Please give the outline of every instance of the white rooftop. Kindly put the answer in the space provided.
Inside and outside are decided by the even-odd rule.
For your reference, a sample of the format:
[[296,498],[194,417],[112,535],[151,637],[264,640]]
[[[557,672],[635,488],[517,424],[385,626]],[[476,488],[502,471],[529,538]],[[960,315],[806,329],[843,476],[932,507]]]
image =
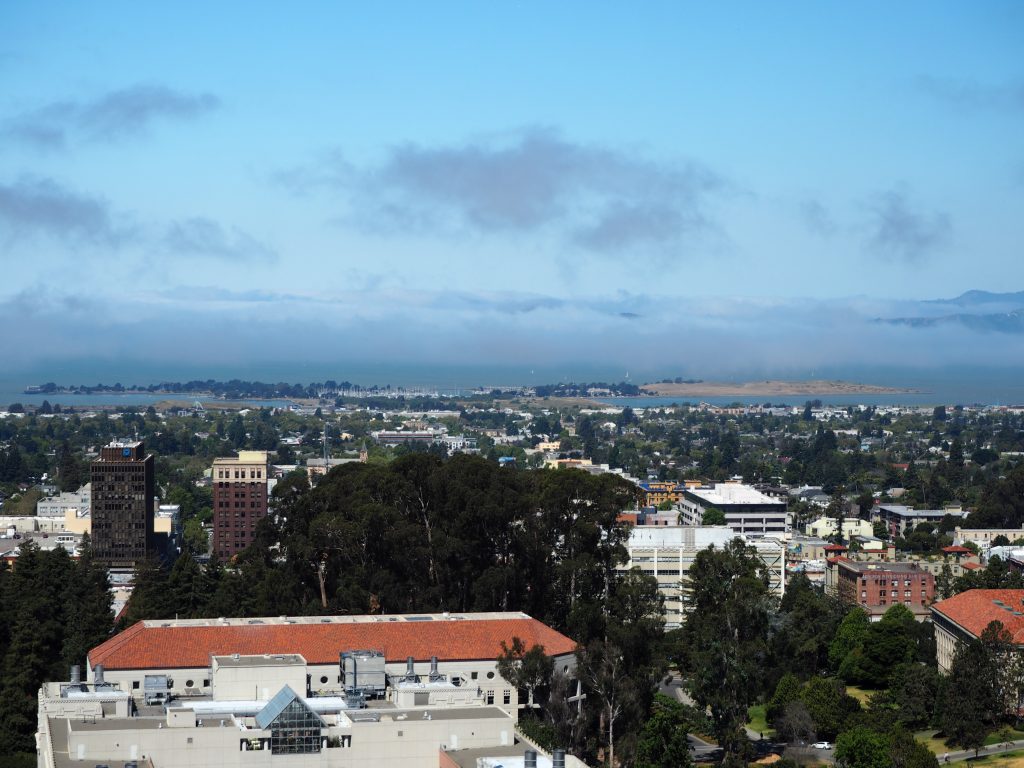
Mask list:
[[744,504],[765,504],[780,505],[784,503],[779,500],[764,494],[750,486],[737,483],[717,483],[709,488],[688,488],[687,491],[708,504],[715,505]]
[[678,548],[701,550],[712,546],[723,547],[735,538],[744,538],[726,526],[634,526],[631,531],[627,546],[631,548]]

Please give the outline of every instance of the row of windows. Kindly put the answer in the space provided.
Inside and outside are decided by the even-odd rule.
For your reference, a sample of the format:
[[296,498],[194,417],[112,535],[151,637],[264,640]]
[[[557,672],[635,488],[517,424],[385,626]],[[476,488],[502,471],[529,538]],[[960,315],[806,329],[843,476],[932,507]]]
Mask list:
[[[894,598],[898,596],[898,590],[892,590],[890,594],[885,591],[879,591],[879,597],[884,599],[886,596],[890,596]],[[912,590],[904,590],[904,597],[909,599],[912,595]],[[867,590],[861,592],[861,599],[867,599]],[[926,598],[927,594],[926,590],[921,590],[920,594],[922,598]]]
[[[263,468],[248,468],[248,479],[262,479],[263,475]],[[232,479],[232,469],[219,468],[217,477],[220,479]],[[246,479],[246,468],[234,468],[233,473],[234,479]]]
[[[907,578],[903,579],[904,586],[912,586],[913,583],[917,582],[923,585],[927,580],[923,577]],[[888,584],[887,579],[884,578],[878,581],[879,586],[884,587]],[[894,578],[892,581],[892,586],[895,587],[899,586],[900,579]],[[861,581],[862,586],[866,586],[868,582],[868,578],[862,578]]]

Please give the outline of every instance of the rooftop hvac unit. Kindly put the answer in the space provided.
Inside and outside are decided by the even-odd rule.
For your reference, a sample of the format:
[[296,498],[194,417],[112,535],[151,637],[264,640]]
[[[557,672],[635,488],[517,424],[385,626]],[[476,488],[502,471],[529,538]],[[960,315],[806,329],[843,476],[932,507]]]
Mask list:
[[386,689],[385,656],[380,651],[372,650],[350,650],[340,654],[341,677],[345,694],[357,694],[362,697],[373,698],[382,697]]

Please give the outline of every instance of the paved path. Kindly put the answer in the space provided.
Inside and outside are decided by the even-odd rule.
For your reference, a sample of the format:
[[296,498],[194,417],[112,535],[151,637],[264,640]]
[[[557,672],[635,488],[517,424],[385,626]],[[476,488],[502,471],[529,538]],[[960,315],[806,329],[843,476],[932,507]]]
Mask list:
[[[1018,750],[1024,749],[1024,740],[1018,740],[1005,743],[996,744],[981,748],[977,754],[978,759],[989,755],[996,755]],[[974,750],[960,750],[948,752],[948,763],[970,761],[975,759],[975,754]],[[945,764],[942,752],[938,756],[940,765]]]

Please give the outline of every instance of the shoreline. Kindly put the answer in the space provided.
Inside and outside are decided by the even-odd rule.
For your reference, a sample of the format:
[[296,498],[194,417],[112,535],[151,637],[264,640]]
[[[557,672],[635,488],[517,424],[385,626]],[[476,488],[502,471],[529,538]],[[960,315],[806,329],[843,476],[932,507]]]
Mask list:
[[725,382],[673,383],[650,383],[641,385],[641,397],[688,397],[763,396],[830,396],[853,395],[921,395],[929,393],[921,389],[892,387],[833,380],[788,381],[776,380],[766,380],[753,382],[731,383]]

